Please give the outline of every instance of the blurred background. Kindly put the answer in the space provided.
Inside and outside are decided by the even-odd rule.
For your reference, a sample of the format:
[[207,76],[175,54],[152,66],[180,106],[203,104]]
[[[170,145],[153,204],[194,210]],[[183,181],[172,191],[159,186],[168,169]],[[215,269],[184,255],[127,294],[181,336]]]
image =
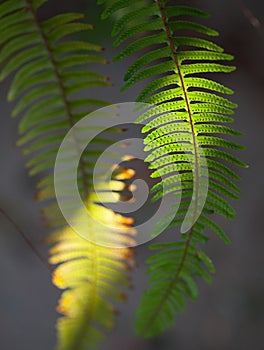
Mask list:
[[[101,350],[127,349],[148,350],[160,349],[165,350],[246,350],[251,349],[260,350],[264,349],[264,275],[262,269],[264,265],[264,234],[262,217],[264,208],[263,143],[264,118],[263,114],[264,100],[264,29],[255,19],[251,19],[248,11],[242,10],[241,3],[235,0],[212,1],[208,0],[184,1],[178,3],[193,5],[212,14],[206,23],[220,32],[220,37],[215,40],[225,48],[226,52],[234,54],[237,69],[234,73],[218,78],[236,92],[232,100],[240,105],[236,112],[234,128],[246,134],[240,142],[248,147],[241,155],[244,161],[251,166],[248,170],[238,169],[238,173],[242,178],[241,187],[243,192],[241,201],[234,203],[237,213],[235,221],[218,220],[232,241],[232,245],[227,247],[213,234],[205,250],[213,259],[217,270],[212,286],[205,285],[203,281],[198,281],[200,295],[197,303],[189,302],[185,314],[178,317],[174,328],[153,340],[143,340],[135,336],[133,328],[134,312],[143,291],[146,287],[145,267],[144,260],[148,255],[147,246],[143,245],[135,249],[138,265],[133,273],[134,289],[128,293],[128,299],[125,305],[119,305],[119,314],[115,329],[106,339]],[[0,216],[0,274],[1,278],[0,297],[0,348],[4,350],[53,350],[56,340],[55,323],[57,315],[55,309],[60,292],[52,285],[49,272],[34,255],[11,224],[4,216]],[[5,101],[10,81],[6,81],[0,88],[2,122],[0,130],[1,154],[0,193],[0,205],[26,233],[35,247],[47,257],[47,248],[43,242],[49,231],[40,219],[40,212],[43,204],[34,201],[35,187],[38,177],[30,178],[24,166],[26,160],[16,145],[18,120],[10,118],[13,106]],[[97,67],[99,71],[109,76],[115,87],[102,91],[102,97],[113,103],[135,101],[140,85],[121,94],[120,89],[125,71],[131,60],[112,64],[111,59],[118,52],[111,47],[110,33],[112,24],[108,21],[100,22],[100,8],[96,7],[96,1],[80,0],[51,0],[39,11],[43,19],[61,12],[71,11],[87,13],[87,22],[95,24],[95,30],[87,40],[100,43],[106,48],[104,55],[111,63],[103,67]],[[257,0],[243,0],[243,4],[251,10],[264,26],[264,2]],[[97,92],[93,92],[94,96],[99,97]]]

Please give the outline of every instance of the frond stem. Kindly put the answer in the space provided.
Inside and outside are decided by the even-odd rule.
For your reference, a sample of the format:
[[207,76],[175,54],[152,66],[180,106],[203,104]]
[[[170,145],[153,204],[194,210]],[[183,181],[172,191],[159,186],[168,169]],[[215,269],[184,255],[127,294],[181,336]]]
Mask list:
[[[186,88],[177,55],[174,45],[168,22],[165,14],[163,5],[161,0],[157,1],[166,34],[172,54],[175,65],[177,69],[180,80],[187,111],[189,118],[191,129],[193,144],[194,148],[195,162],[195,166],[196,170],[195,174],[197,183],[198,183],[199,179],[199,166],[198,161],[197,142],[194,127],[194,123],[191,110]],[[181,273],[185,265],[185,263],[191,243],[193,231],[191,229],[188,235],[185,246],[184,251],[180,263],[174,276],[170,282],[168,287],[160,302],[158,307],[155,311],[148,323],[148,325],[151,325],[156,317],[158,316],[165,302],[168,298],[171,291],[174,288],[178,281]],[[195,196],[194,217],[196,216],[197,206],[197,195]],[[196,191],[198,187],[197,184]]]
[[[164,305],[170,294],[171,290],[173,290],[178,281],[183,268],[184,268],[185,262],[187,257],[191,242],[193,233],[192,229],[191,229],[188,235],[183,254],[181,260],[174,277],[172,279],[170,283],[157,308],[148,323],[150,327],[153,323],[155,319],[160,313],[160,311]],[[148,328],[148,326],[145,327]]]
[[[194,123],[193,119],[189,99],[187,93],[187,89],[185,85],[184,78],[182,74],[180,64],[178,59],[176,50],[174,46],[173,39],[170,30],[168,21],[166,17],[162,0],[157,1],[161,16],[162,20],[165,30],[168,41],[175,65],[177,69],[180,80],[185,102],[190,124],[193,144],[194,150],[195,163],[194,182],[196,184],[195,188],[197,192],[199,188],[199,161],[198,150],[197,152],[198,146],[194,127]],[[198,203],[198,194],[199,193],[195,193],[194,202],[195,200],[194,204],[193,223],[196,216],[197,209]]]

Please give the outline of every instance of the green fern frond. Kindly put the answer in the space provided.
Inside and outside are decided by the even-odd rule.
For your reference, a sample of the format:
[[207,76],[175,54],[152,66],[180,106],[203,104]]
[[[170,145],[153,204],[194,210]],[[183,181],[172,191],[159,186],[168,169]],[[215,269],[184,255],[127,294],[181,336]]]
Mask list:
[[[152,188],[154,201],[169,193],[182,192],[182,203],[170,227],[181,226],[182,231],[186,232],[181,241],[151,246],[151,250],[158,248],[163,250],[149,259],[150,288],[146,291],[137,314],[136,328],[138,333],[146,337],[154,336],[171,326],[176,315],[183,311],[188,296],[194,300],[197,296],[197,289],[194,277],[200,276],[210,283],[211,278],[208,273],[214,271],[211,261],[196,245],[200,242],[206,242],[207,238],[203,232],[206,227],[210,227],[226,244],[231,242],[219,227],[208,217],[213,213],[217,213],[227,218],[234,218],[235,212],[228,199],[238,199],[239,190],[233,181],[239,178],[230,168],[231,164],[245,167],[245,164],[229,153],[228,149],[241,149],[241,146],[225,138],[225,136],[237,136],[241,134],[222,124],[233,122],[231,116],[236,105],[224,96],[232,94],[232,90],[211,79],[212,73],[230,73],[236,68],[226,64],[234,57],[223,52],[222,48],[206,38],[218,35],[216,31],[197,22],[198,17],[208,17],[206,13],[192,7],[171,5],[167,0],[151,0],[147,7],[143,2],[137,1],[138,9],[131,11],[130,2],[123,0],[114,0],[104,11],[102,17],[107,17],[116,12],[120,15],[114,24],[113,35],[117,36],[114,45],[127,44],[115,58],[116,61],[137,53],[140,57],[126,70],[124,90],[146,79],[151,79],[140,93],[137,101],[152,104],[147,110],[143,111],[137,122],[146,124],[141,131],[146,134],[144,141],[149,154],[145,159],[153,170],[152,177],[157,178],[162,175],[163,179]],[[203,208],[199,208],[198,200],[207,190],[202,187],[203,168],[208,168],[208,191]],[[166,218],[158,224],[163,228]],[[124,13],[122,17],[121,8]]]
[[[207,283],[211,282],[211,278],[209,274],[214,272],[214,267],[210,258],[195,245],[190,238],[189,234],[180,242],[151,245],[150,249],[158,249],[160,251],[146,261],[151,265],[147,271],[151,276],[149,283],[151,286],[145,293],[141,302],[141,306],[137,312],[137,331],[147,338],[154,336],[170,327],[174,324],[175,315],[185,311],[186,297],[196,301],[198,294],[198,289],[194,277],[198,276],[203,278]],[[193,231],[193,237],[195,237],[196,229],[198,234],[203,231],[194,224]]]
[[[27,164],[30,175],[41,174],[42,178],[39,183],[37,198],[41,200],[55,200],[53,171],[58,149],[67,132],[84,116],[95,108],[106,106],[107,102],[86,97],[80,99],[76,93],[82,91],[87,97],[90,88],[111,86],[107,78],[102,75],[89,70],[88,65],[92,63],[107,63],[98,53],[103,49],[95,44],[73,39],[72,34],[93,29],[91,25],[80,21],[85,15],[77,13],[64,13],[44,21],[39,21],[38,8],[47,0],[7,0],[0,3],[0,26],[1,30],[0,47],[1,51],[0,60],[1,64],[0,81],[12,75],[12,81],[7,100],[16,102],[12,116],[20,116],[19,131],[21,135],[18,144],[30,158]],[[66,315],[58,320],[58,350],[83,349],[96,344],[104,336],[102,327],[109,329],[113,326],[114,316],[112,302],[123,299],[122,287],[129,287],[127,272],[132,264],[132,252],[128,249],[115,250],[100,247],[81,238],[68,226],[56,203],[52,203],[43,210],[45,219],[50,227],[56,228],[56,233],[48,240],[55,244],[51,251],[51,263],[61,265],[55,269],[53,278],[56,285],[61,288],[66,289],[59,304],[59,311]],[[91,169],[96,161],[93,151],[85,150],[80,162],[80,170],[78,176],[80,194],[85,202],[92,203]],[[129,235],[130,221],[109,211],[106,213],[99,204],[89,204],[96,213],[105,215],[115,223],[116,240],[120,239],[120,245],[125,239],[125,235],[117,234],[121,229]],[[108,140],[100,140],[100,146],[112,142]],[[87,223],[87,228],[96,229],[92,227]],[[77,139],[75,147],[79,148]]]

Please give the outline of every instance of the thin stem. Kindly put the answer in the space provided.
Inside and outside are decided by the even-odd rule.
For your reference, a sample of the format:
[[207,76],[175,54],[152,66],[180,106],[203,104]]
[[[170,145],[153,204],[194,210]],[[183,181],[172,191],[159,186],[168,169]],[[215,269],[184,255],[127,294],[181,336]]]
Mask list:
[[5,218],[10,222],[20,235],[31,250],[35,255],[49,271],[52,271],[51,267],[47,262],[45,258],[39,252],[24,232],[18,225],[4,210],[5,209],[0,208],[0,211]]
[[173,58],[180,80],[187,112],[188,113],[191,130],[192,140],[194,150],[195,166],[194,176],[195,188],[196,193],[194,195],[194,204],[193,221],[195,220],[197,211],[198,204],[198,200],[199,182],[199,162],[198,145],[195,131],[193,118],[190,103],[187,92],[187,89],[181,69],[176,50],[174,44],[172,36],[170,30],[168,21],[165,14],[164,7],[162,3],[162,0],[158,0],[158,5],[161,15],[162,20],[171,51]]

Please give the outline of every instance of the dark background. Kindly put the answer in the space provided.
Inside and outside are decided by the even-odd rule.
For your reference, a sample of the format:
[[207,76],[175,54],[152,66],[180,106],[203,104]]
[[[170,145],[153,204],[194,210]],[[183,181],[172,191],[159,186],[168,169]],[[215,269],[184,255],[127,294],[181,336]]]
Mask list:
[[[238,1],[232,0],[213,1],[209,0],[184,1],[184,3],[196,6],[212,14],[207,23],[221,32],[217,41],[226,51],[235,55],[236,72],[220,79],[236,91],[233,100],[240,105],[236,112],[234,128],[246,134],[241,141],[248,149],[240,155],[246,163],[250,165],[249,170],[237,169],[242,178],[241,186],[243,193],[241,201],[235,203],[238,217],[232,222],[219,221],[234,243],[227,248],[214,234],[205,250],[213,258],[217,271],[212,286],[205,285],[202,281],[198,281],[200,295],[197,303],[189,302],[185,314],[177,318],[175,327],[152,341],[145,341],[135,336],[133,330],[134,310],[146,285],[144,260],[147,254],[147,246],[141,246],[136,249],[138,266],[134,272],[134,289],[129,294],[128,303],[119,307],[120,312],[115,329],[106,339],[101,349],[175,350],[233,350],[264,349],[264,286],[263,267],[264,263],[263,250],[264,245],[263,214],[264,181],[263,176],[263,139],[264,119],[263,115],[264,85],[264,30],[253,26],[243,14]],[[60,293],[51,283],[50,274],[27,246],[18,233],[3,216],[0,216],[1,231],[0,236],[0,274],[1,278],[0,299],[0,348],[4,350],[53,350],[56,339],[54,326],[56,318],[55,306]],[[42,204],[34,202],[35,184],[38,178],[29,178],[24,167],[25,159],[16,146],[18,120],[10,118],[12,106],[5,101],[9,83],[8,81],[1,85],[1,119],[0,138],[1,142],[0,205],[19,225],[27,234],[34,245],[47,256],[47,248],[43,241],[48,232],[39,218]],[[116,52],[111,46],[109,33],[111,28],[109,22],[99,22],[99,11],[94,1],[67,1],[51,0],[42,10],[43,18],[64,11],[86,11],[88,22],[96,24],[96,29],[87,40],[100,42],[106,47],[105,56],[110,60]],[[123,94],[119,92],[128,61],[108,65],[100,69],[115,83],[115,88],[107,90],[107,99],[113,103],[134,101],[138,92],[138,86]],[[264,2],[259,0],[245,0],[244,4],[264,23]]]

